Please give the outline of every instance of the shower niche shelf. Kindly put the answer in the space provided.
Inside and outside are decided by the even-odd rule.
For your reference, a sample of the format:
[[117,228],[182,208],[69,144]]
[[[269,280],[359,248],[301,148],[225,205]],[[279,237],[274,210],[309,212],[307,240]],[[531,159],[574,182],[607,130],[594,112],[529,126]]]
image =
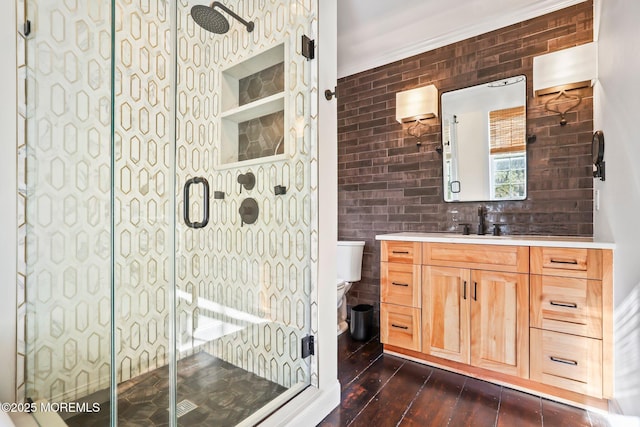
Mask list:
[[239,164],[253,164],[284,158],[287,152],[285,132],[287,128],[287,102],[285,93],[287,74],[285,55],[286,47],[283,43],[270,48],[221,71],[221,102],[220,125],[221,138],[219,140],[218,151],[219,167],[230,167]]
[[226,111],[221,114],[222,119],[225,120],[236,123],[241,123],[280,111],[284,111],[284,93],[281,92],[235,108]]

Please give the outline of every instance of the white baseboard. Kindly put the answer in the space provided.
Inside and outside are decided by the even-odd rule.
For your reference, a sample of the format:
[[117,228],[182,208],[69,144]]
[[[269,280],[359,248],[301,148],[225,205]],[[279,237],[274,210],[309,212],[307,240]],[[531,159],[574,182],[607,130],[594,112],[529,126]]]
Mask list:
[[289,427],[314,426],[318,424],[335,408],[340,404],[340,383],[336,380],[331,389],[321,390],[310,386],[273,415],[262,422],[259,427]]

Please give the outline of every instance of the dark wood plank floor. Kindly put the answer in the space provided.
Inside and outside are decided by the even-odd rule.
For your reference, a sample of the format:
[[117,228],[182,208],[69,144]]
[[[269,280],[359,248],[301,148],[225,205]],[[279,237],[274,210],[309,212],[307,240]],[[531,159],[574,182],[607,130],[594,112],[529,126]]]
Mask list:
[[324,427],[349,426],[383,427],[388,426],[470,426],[531,427],[535,426],[560,427],[601,427],[610,425],[606,419],[599,414],[569,406],[493,384],[388,355],[383,354],[378,335],[366,343],[353,340],[347,331],[338,338],[338,368],[340,381],[342,385],[342,403],[319,424]]

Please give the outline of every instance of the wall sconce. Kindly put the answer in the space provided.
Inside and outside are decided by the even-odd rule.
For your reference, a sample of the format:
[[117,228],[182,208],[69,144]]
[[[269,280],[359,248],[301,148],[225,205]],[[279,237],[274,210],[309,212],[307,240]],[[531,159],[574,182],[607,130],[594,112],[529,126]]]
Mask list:
[[[566,114],[576,108],[582,102],[582,97],[566,93],[571,90],[593,86],[597,76],[596,69],[597,62],[596,49],[596,44],[594,42],[535,57],[533,61],[533,82],[534,96],[542,96],[552,94],[557,94],[545,103],[545,108],[549,111],[557,113],[561,116],[560,126],[566,125]],[[568,108],[559,108],[561,104],[555,101],[560,101],[564,104],[571,101]],[[566,98],[566,102],[564,102],[562,98]]]
[[418,139],[418,145],[420,145],[420,139],[426,132],[427,126],[422,123],[423,119],[438,117],[438,89],[433,85],[430,85],[418,88],[396,93],[396,120],[401,123],[405,123],[415,121],[416,123],[407,129],[407,134]]

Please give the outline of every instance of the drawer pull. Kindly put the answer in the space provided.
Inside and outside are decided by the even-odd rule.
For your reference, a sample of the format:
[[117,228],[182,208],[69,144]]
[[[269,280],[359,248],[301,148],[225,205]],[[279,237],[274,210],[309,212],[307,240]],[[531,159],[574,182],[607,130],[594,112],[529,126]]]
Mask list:
[[570,308],[576,309],[578,304],[574,303],[558,302],[554,301],[550,301],[550,305],[555,306]]
[[577,260],[573,260],[567,261],[568,260],[551,259],[550,262],[556,264],[574,265],[578,265],[578,261]]
[[407,330],[410,328],[407,326],[399,325],[395,324],[391,324],[392,327],[405,330]]
[[565,359],[552,356],[550,356],[550,360],[554,362],[559,363],[575,366],[579,365],[578,364],[578,362],[573,360]]
[[392,285],[397,286],[403,287],[407,287],[410,285],[405,283],[392,282]]
[[393,254],[409,254],[409,251],[394,251],[396,250],[392,251]]

